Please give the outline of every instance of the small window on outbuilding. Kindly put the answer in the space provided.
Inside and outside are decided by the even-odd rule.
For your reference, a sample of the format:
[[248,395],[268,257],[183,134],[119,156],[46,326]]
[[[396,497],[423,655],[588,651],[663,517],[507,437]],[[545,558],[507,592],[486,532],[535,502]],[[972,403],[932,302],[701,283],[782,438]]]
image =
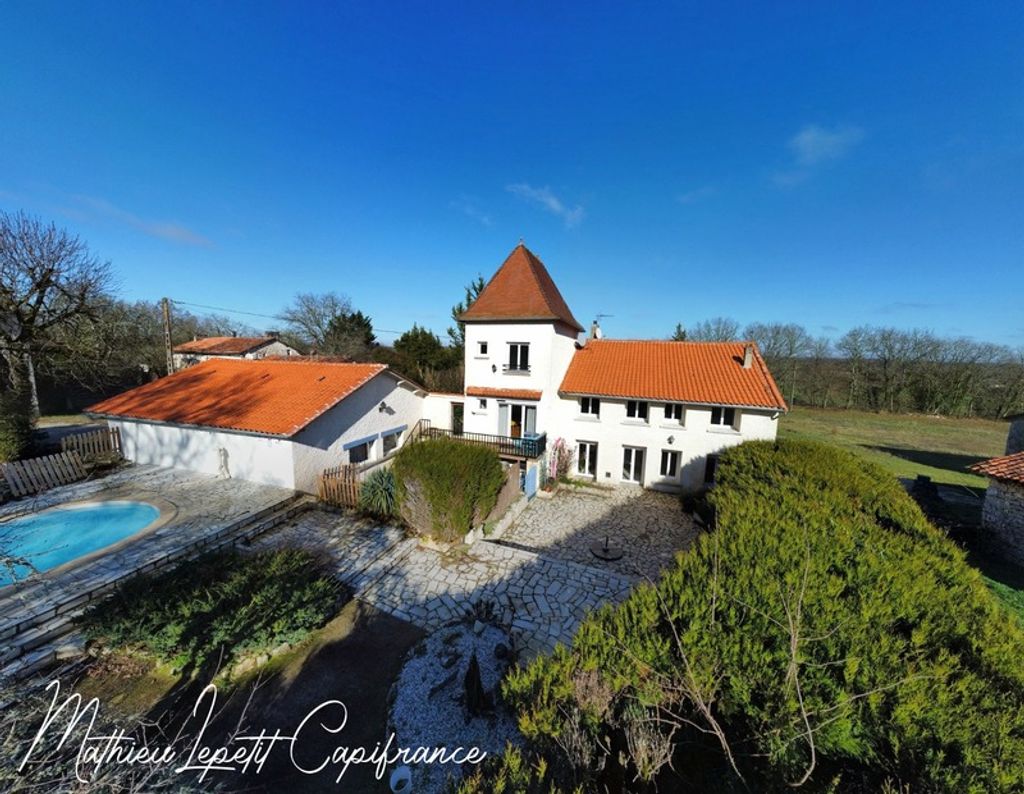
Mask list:
[[365,462],[369,460],[370,450],[370,442],[365,442],[348,449],[349,463],[352,464],[356,464]]

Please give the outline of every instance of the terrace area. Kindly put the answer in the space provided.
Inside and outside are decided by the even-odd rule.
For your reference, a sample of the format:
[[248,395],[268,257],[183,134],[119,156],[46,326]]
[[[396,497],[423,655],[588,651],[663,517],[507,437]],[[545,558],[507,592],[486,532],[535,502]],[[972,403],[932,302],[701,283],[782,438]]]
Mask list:
[[468,432],[432,427],[428,420],[423,420],[419,429],[419,438],[453,438],[465,443],[481,444],[493,448],[500,457],[522,460],[533,460],[543,455],[546,450],[547,437],[546,433],[536,434],[527,434],[521,437],[503,436]]

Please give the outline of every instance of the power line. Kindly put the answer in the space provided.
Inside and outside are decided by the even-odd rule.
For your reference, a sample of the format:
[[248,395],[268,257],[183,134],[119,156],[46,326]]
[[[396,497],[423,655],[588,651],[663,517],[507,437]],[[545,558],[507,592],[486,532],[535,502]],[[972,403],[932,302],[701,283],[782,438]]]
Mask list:
[[[175,299],[170,299],[170,302],[176,305],[202,309],[230,314],[250,316],[287,322],[289,321],[284,317],[279,315],[272,315],[264,314],[243,310],[238,310],[183,301]],[[392,329],[379,328],[375,326],[373,328],[374,332],[380,332],[400,335],[405,332]]]

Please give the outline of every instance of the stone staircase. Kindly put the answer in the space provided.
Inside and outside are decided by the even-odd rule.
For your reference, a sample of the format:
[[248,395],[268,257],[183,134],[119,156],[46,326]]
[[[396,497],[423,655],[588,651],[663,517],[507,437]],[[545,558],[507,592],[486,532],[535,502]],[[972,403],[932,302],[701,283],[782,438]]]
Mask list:
[[17,614],[0,618],[0,680],[22,678],[37,672],[59,660],[82,653],[85,639],[74,630],[74,621],[82,612],[125,580],[141,573],[151,573],[192,557],[248,543],[313,506],[317,500],[305,494],[296,495],[240,519],[223,527],[216,532],[190,542],[184,543],[145,565],[108,580],[101,585],[56,602],[47,603],[45,609],[26,609]]

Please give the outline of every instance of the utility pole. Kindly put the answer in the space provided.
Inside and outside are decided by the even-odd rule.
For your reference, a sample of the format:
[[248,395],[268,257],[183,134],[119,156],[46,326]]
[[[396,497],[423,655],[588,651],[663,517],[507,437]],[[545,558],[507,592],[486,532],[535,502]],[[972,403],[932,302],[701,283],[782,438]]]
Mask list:
[[167,373],[172,374],[174,370],[171,335],[171,323],[170,302],[168,298],[164,297],[161,301],[163,319],[164,337],[166,356]]

